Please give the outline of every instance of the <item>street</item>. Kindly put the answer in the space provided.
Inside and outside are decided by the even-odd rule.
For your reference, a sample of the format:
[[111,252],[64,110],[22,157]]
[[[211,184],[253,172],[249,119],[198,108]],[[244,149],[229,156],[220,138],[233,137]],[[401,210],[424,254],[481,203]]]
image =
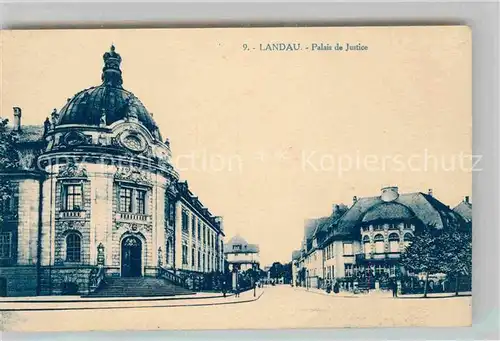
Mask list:
[[[209,306],[137,308],[121,309],[64,310],[46,311],[1,311],[0,327],[6,331],[74,331],[97,330],[147,330],[170,329],[249,329],[355,327],[434,326],[466,326],[471,324],[471,297],[427,298],[400,298],[396,299],[386,296],[360,296],[342,297],[328,296],[315,292],[309,292],[301,288],[292,288],[288,286],[264,287],[264,292],[258,301],[245,303]],[[253,292],[246,292],[241,296],[253,297]]]

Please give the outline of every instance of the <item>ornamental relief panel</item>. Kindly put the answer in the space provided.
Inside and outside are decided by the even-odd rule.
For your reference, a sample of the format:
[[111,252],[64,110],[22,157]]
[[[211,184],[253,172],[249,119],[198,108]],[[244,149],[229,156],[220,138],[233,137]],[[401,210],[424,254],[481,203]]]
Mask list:
[[148,174],[141,171],[135,168],[129,167],[119,167],[117,171],[114,176],[114,179],[118,181],[125,181],[143,185],[152,186],[153,183]]
[[116,224],[116,229],[123,229],[131,233],[148,232],[152,232],[152,225],[147,224],[129,223],[123,222],[119,222],[117,223]]
[[73,162],[69,162],[71,163],[66,164],[60,168],[57,177],[60,178],[87,178],[88,176],[86,168],[83,166],[78,165]]
[[68,230],[77,230],[81,232],[84,230],[86,223],[85,221],[81,221],[75,220],[77,221],[63,221],[58,223],[58,226],[61,231],[64,232]]

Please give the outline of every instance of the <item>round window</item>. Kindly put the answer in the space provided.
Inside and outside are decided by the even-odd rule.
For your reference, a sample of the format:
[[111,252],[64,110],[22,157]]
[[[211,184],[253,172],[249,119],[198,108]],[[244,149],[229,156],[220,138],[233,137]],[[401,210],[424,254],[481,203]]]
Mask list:
[[145,142],[140,136],[136,135],[128,135],[123,138],[122,142],[125,147],[133,151],[139,152],[144,150],[146,146]]

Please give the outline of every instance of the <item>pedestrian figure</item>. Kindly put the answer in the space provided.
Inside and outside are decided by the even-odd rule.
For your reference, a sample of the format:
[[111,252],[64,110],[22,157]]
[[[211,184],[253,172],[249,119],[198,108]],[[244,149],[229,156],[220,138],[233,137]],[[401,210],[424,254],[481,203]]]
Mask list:
[[393,297],[396,298],[397,296],[397,294],[398,286],[396,281],[393,281],[392,287]]
[[223,281],[222,286],[223,295],[224,299],[226,296],[227,287],[226,289],[226,283],[227,282]]
[[329,293],[330,293],[332,289],[331,282],[329,281],[327,281],[326,288],[326,292]]
[[236,286],[236,288],[235,297],[239,297],[240,291],[240,287],[238,283]]
[[337,294],[339,293],[339,286],[338,282],[335,282],[333,289],[334,293]]

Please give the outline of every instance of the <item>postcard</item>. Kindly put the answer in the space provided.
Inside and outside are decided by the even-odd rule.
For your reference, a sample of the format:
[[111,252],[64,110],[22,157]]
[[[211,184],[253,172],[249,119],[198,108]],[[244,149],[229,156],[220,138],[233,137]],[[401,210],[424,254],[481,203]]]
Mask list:
[[412,326],[471,326],[472,284],[472,172],[481,169],[481,158],[472,154],[471,30],[465,26],[395,26],[391,27],[322,27],[71,30],[5,30],[1,32],[0,193],[0,324],[3,331],[177,330],[389,327]]

